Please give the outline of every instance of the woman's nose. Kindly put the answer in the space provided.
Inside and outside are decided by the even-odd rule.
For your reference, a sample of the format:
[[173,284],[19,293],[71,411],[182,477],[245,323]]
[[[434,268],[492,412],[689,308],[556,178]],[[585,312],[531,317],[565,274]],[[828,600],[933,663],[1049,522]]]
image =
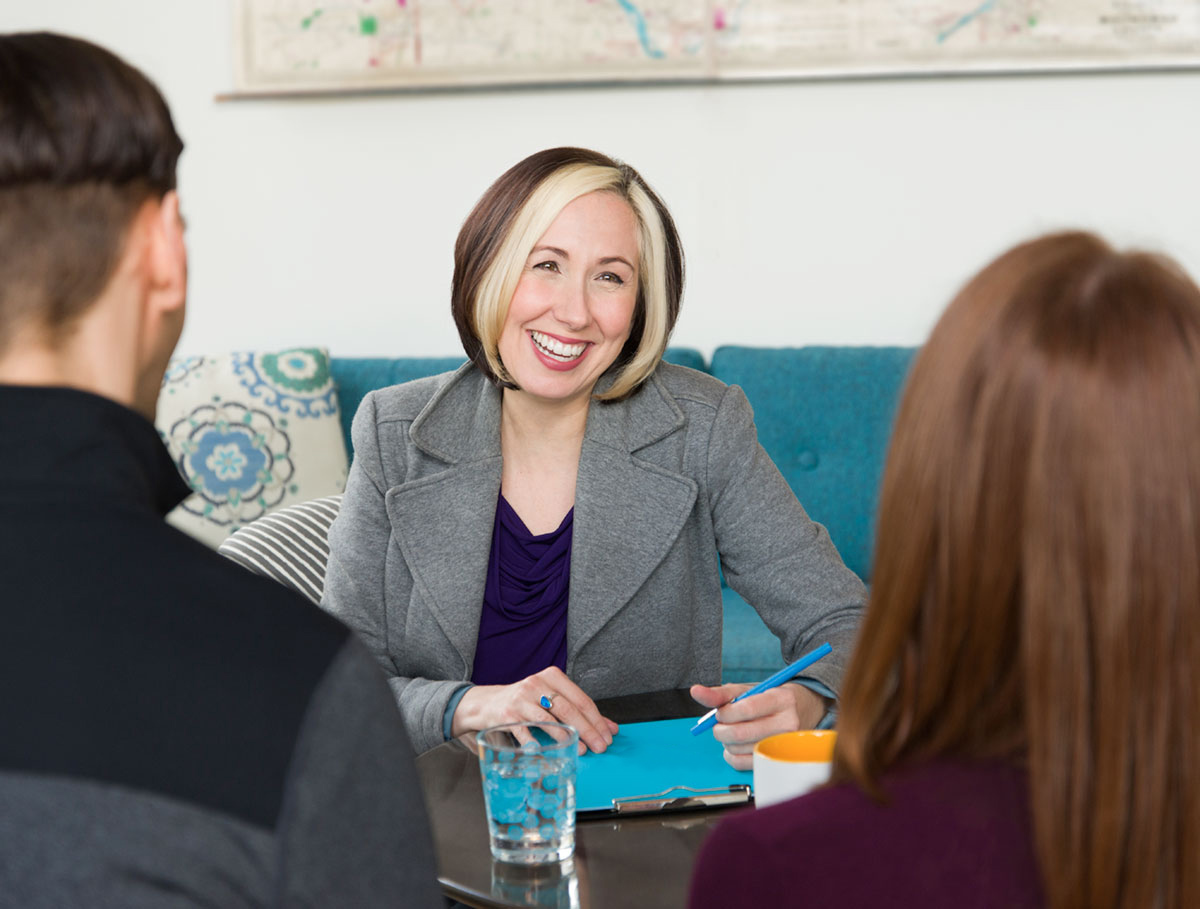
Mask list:
[[585,286],[571,281],[567,286],[563,287],[555,302],[553,314],[558,321],[573,330],[579,331],[590,323],[590,309]]

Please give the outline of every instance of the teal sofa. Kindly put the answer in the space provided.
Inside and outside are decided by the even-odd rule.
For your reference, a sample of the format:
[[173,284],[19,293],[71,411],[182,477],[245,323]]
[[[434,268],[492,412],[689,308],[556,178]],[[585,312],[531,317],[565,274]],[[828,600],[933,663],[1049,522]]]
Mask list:
[[[696,350],[672,347],[665,356],[669,361],[710,373],[726,383],[741,385],[754,409],[759,439],[812,517],[826,527],[848,566],[869,583],[878,487],[897,400],[915,349],[904,347],[837,347],[759,348],[727,346],[716,349],[710,363]],[[458,368],[464,358],[334,358],[332,364],[348,451],[352,453],[349,426],[360,400],[370,390]],[[725,589],[723,672],[725,681],[757,681],[783,665],[779,644],[748,604],[732,590]]]

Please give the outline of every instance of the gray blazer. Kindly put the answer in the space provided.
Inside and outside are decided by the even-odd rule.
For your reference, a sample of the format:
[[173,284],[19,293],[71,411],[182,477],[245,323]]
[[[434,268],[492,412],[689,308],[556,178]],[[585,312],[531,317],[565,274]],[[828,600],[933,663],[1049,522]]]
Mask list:
[[[864,586],[843,563],[824,528],[811,521],[757,440],[751,407],[741,390],[697,371],[663,363],[639,391],[622,403],[590,405],[576,488],[567,629],[567,674],[593,698],[721,682],[722,604],[719,567],[729,585],[753,605],[780,640],[786,661],[827,639],[835,652],[807,673],[837,691],[866,597]],[[500,392],[468,363],[458,371],[375,391],[365,397],[352,425],[355,457],[339,515],[332,528],[323,606],[357,630],[384,668],[417,750],[442,743],[443,715],[450,697],[471,677],[501,475]]]

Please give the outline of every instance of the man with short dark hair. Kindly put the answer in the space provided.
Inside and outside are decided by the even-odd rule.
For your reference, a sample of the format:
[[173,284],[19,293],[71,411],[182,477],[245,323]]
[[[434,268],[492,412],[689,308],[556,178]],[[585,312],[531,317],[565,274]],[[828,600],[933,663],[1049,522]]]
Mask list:
[[189,492],[151,425],[162,374],[183,326],[187,258],[174,172],[182,146],[162,96],[140,72],[88,42],[50,34],[0,35],[0,604],[0,904],[10,906],[438,905],[432,848],[409,743],[389,690],[372,659],[346,628],[280,585],[251,575],[162,522],[162,516]]

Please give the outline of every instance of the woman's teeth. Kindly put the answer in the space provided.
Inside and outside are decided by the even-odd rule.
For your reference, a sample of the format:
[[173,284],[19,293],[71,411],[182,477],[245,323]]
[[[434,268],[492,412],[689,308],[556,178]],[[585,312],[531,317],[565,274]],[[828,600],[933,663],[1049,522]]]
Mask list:
[[541,332],[531,331],[530,334],[534,342],[541,351],[554,359],[566,362],[577,358],[582,355],[587,346],[586,342],[571,344],[564,343]]

